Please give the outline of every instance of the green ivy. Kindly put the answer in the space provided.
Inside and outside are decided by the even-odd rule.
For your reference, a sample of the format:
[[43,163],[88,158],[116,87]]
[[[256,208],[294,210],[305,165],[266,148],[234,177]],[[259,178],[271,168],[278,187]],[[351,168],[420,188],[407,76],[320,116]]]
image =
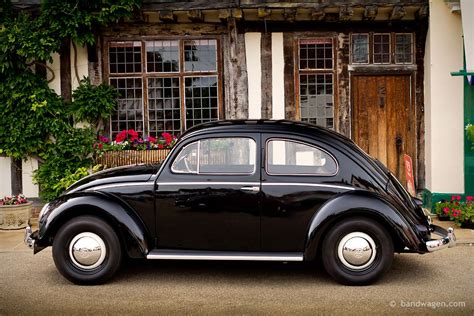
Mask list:
[[63,178],[75,173],[79,168],[90,167],[92,163],[92,147],[97,131],[90,128],[76,128],[74,122],[78,120],[86,120],[95,127],[100,126],[100,120],[105,118],[116,105],[117,92],[105,85],[93,86],[88,79],[81,81],[80,88],[73,93],[75,101],[69,104],[48,87],[46,80],[36,75],[33,70],[37,61],[51,60],[52,53],[58,52],[63,42],[72,40],[79,44],[92,44],[96,38],[95,30],[131,15],[139,6],[140,0],[42,0],[40,11],[33,14],[23,12],[17,13],[12,9],[10,1],[1,1],[2,11],[0,23],[0,154],[17,159],[35,156],[42,162],[35,174],[35,180],[40,184],[41,196],[46,200],[51,200],[61,193],[62,187],[57,185]]
[[85,121],[92,124],[97,124],[98,121],[105,120],[109,117],[111,112],[117,107],[117,98],[120,96],[116,89],[104,83],[97,86],[91,84],[89,78],[85,78],[80,82],[80,86],[73,92],[73,97],[74,101],[71,105],[71,112],[76,121]]

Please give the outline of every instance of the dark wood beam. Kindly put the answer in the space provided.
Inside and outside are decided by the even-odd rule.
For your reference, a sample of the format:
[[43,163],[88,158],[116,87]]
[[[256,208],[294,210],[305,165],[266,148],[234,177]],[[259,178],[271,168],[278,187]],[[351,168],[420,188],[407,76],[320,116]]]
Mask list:
[[232,17],[236,19],[237,20],[239,20],[243,18],[243,13],[242,9],[238,8],[234,8],[233,10],[232,8]]
[[264,8],[258,8],[257,10],[257,14],[258,18],[263,19],[264,19],[270,16],[272,11],[270,9]]
[[424,6],[420,7],[415,14],[416,18],[419,19],[423,19],[428,17],[429,13],[429,6],[427,5],[422,5]]
[[405,16],[406,12],[405,8],[404,6],[400,6],[396,5],[398,6],[394,6],[391,12],[390,16],[390,20],[399,20],[403,18]]
[[232,15],[232,13],[230,9],[220,9],[218,15],[219,19],[223,22],[227,21]]
[[20,159],[13,159],[12,157],[11,162],[11,187],[12,195],[17,195],[24,192],[22,192],[23,188],[22,181],[22,160]]
[[378,13],[378,7],[374,5],[372,6],[366,6],[364,12],[364,20],[369,21],[373,21],[376,17]]
[[176,22],[176,16],[173,11],[167,10],[162,10],[164,11],[159,11],[159,18],[162,22],[171,23]]
[[187,15],[190,21],[191,20],[193,22],[203,22],[204,20],[204,16],[202,10],[198,10],[194,9],[196,10],[191,10],[187,11]]
[[297,10],[296,8],[291,8],[289,9],[285,9],[283,15],[286,21],[290,22],[294,22],[296,20]]
[[311,16],[312,20],[321,21],[323,20],[325,16],[325,12],[323,8],[316,8],[311,11]]
[[346,21],[350,20],[353,16],[354,15],[354,11],[352,7],[346,6],[341,6],[339,12],[339,19],[342,21]]
[[70,38],[66,38],[62,41],[59,53],[60,55],[60,81],[61,95],[66,102],[71,102],[72,100],[71,74],[71,42]]

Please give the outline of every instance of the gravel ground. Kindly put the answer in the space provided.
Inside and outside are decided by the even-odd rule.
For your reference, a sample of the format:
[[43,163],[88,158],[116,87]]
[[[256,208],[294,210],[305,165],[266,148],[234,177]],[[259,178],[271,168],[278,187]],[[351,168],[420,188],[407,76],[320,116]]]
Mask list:
[[34,256],[29,251],[0,252],[0,315],[27,314],[41,315],[138,314],[216,314],[235,315],[332,314],[370,315],[397,314],[429,314],[474,315],[474,247],[461,246],[436,253],[424,255],[410,254],[396,255],[391,271],[375,285],[363,287],[352,287],[337,285],[318,264],[247,262],[136,261],[126,262],[117,276],[107,284],[99,286],[77,286],[68,282],[56,271],[49,248]]

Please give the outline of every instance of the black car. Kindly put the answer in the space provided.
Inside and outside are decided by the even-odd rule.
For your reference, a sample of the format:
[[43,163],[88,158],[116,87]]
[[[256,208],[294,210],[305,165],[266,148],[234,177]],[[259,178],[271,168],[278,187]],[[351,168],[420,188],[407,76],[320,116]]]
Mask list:
[[[141,165],[111,169],[91,175],[77,182],[60,197],[44,206],[40,214],[38,231],[32,232],[27,226],[25,240],[36,253],[48,246],[53,246],[53,259],[59,271],[73,283],[91,284],[104,282],[116,273],[123,257],[155,259],[289,261],[311,261],[320,257],[328,273],[340,283],[358,285],[372,283],[389,269],[395,252],[425,253],[456,245],[454,232],[432,225],[417,201],[411,197],[393,175],[380,163],[366,154],[349,139],[329,130],[315,126],[291,121],[248,120],[244,121],[222,121],[203,124],[190,129],[180,139],[163,163],[159,165]],[[441,239],[431,240],[432,233],[440,235]]]

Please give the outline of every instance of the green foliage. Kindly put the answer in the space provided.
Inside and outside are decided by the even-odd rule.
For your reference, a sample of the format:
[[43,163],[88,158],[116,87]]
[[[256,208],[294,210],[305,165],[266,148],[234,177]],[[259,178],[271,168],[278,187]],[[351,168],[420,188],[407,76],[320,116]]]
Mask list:
[[71,127],[59,135],[54,144],[50,144],[47,150],[41,153],[40,157],[44,159],[44,163],[41,164],[34,175],[34,180],[40,184],[41,190],[40,194],[43,199],[48,201],[53,199],[60,195],[62,191],[62,187],[57,185],[63,177],[73,173],[79,168],[83,167],[87,168],[92,165],[92,157],[91,150],[94,139],[94,132],[90,129],[81,129]]
[[52,189],[53,189],[55,193],[59,194],[64,191],[70,186],[79,180],[89,175],[88,169],[86,167],[82,167],[77,169],[74,173],[70,173],[68,174],[60,180],[57,184],[53,185]]
[[116,89],[104,83],[97,86],[92,85],[88,77],[80,81],[80,85],[73,93],[73,97],[74,101],[71,105],[71,111],[76,121],[85,121],[95,125],[97,124],[98,120],[103,120],[107,119],[112,111],[116,108],[119,95]]
[[34,16],[24,13],[17,14],[12,10],[10,1],[1,1],[2,12],[0,22],[0,153],[14,158],[39,157],[43,162],[35,174],[35,179],[40,185],[42,197],[47,200],[57,197],[63,188],[58,184],[64,176],[74,174],[77,169],[90,166],[92,161],[92,146],[95,136],[91,129],[79,129],[74,127],[71,109],[75,110],[74,117],[79,120],[83,119],[93,123],[105,117],[115,106],[116,92],[106,85],[94,87],[87,81],[83,81],[78,91],[73,95],[77,100],[70,107],[53,91],[49,88],[47,82],[33,73],[31,67],[36,61],[51,60],[51,55],[59,50],[63,42],[73,40],[80,44],[92,44],[95,39],[95,31],[101,27],[128,16],[139,6],[140,0],[65,0],[61,1],[51,0],[43,0],[40,12]]

